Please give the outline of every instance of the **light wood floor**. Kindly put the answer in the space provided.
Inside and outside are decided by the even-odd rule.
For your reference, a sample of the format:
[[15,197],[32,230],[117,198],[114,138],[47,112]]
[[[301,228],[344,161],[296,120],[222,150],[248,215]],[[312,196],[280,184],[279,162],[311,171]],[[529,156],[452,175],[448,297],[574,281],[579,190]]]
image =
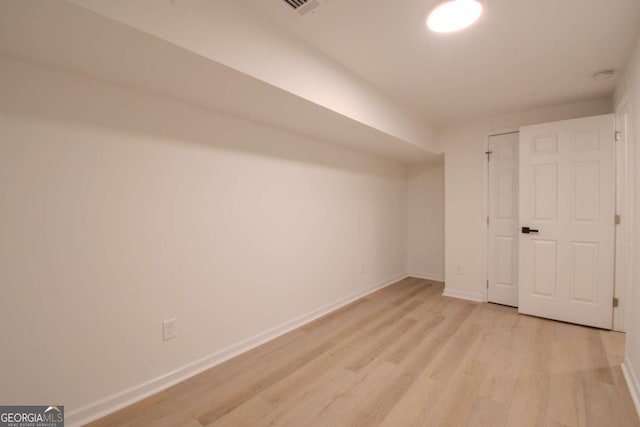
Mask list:
[[514,309],[497,305],[472,303],[441,296],[443,284],[417,279],[405,279],[395,284],[114,414],[95,422],[93,426],[372,426],[619,426],[640,426],[619,366],[623,359],[625,335],[520,315]]

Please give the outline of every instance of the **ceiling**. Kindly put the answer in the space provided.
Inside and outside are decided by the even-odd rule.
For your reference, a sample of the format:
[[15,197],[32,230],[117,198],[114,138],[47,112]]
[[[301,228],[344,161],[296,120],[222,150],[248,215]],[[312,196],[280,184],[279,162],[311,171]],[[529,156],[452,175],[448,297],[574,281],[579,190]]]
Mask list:
[[446,35],[430,33],[426,28],[425,22],[428,12],[439,0],[317,0],[321,6],[302,17],[282,0],[244,0],[249,7],[293,36],[300,42],[318,50],[385,93],[418,112],[434,124],[441,124],[470,118],[589,99],[611,95],[618,78],[602,81],[592,79],[593,73],[606,69],[622,70],[640,32],[640,0],[486,0],[485,13],[477,24],[460,32]]

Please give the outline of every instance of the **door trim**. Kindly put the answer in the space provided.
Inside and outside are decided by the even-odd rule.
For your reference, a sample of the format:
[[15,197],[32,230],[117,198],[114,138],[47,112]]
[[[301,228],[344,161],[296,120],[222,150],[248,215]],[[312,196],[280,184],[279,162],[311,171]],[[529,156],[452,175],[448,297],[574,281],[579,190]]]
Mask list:
[[[634,246],[633,232],[634,222],[634,175],[635,171],[633,129],[627,125],[625,131],[624,142],[626,146],[622,147],[616,141],[616,150],[623,149],[624,155],[622,160],[623,170],[619,170],[617,161],[616,165],[616,183],[621,182],[623,186],[622,192],[615,191],[617,195],[621,196],[621,200],[616,200],[616,211],[622,216],[621,224],[616,227],[616,250],[621,248],[624,256],[618,256],[617,251],[614,262],[615,273],[622,272],[622,279],[619,283],[616,276],[614,283],[614,295],[618,298],[620,314],[618,316],[614,307],[613,322],[613,330],[624,332],[629,322],[630,310],[627,309],[627,298],[633,282],[633,263],[626,260],[633,260]],[[621,130],[617,119],[620,114],[626,114],[628,119],[631,115],[631,106],[625,93],[617,102],[614,109],[616,131]],[[618,244],[619,237],[627,240],[619,248]]]

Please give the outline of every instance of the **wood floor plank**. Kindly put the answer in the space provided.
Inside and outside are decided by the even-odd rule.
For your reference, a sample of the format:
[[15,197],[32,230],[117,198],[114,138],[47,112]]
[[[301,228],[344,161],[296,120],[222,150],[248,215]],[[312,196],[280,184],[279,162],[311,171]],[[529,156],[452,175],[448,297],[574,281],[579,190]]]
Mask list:
[[210,401],[200,406],[193,409],[191,413],[201,424],[205,425],[212,422],[231,411],[263,390],[278,382],[296,370],[307,364],[312,360],[320,356],[333,346],[332,342],[315,346],[303,352],[297,357],[285,365],[257,376],[257,380],[252,380],[238,385],[232,384],[219,393],[212,395]]
[[499,427],[504,425],[506,420],[508,407],[507,405],[498,403],[483,397],[477,397],[475,400],[465,424],[466,427]]
[[575,350],[577,346],[577,342],[574,325],[557,322],[554,326],[554,336],[552,346],[552,360],[549,398],[548,421],[557,425],[578,426],[586,424],[586,406],[580,367],[580,356]]
[[373,340],[371,344],[362,349],[359,356],[357,358],[347,365],[347,368],[355,372],[359,372],[362,368],[366,366],[379,356],[381,352],[387,349],[402,337],[402,336],[413,328],[417,322],[415,319],[405,318],[393,328],[385,332],[385,334],[378,338]]
[[410,331],[416,320],[407,318],[400,320],[406,312],[406,307],[401,306],[388,311],[389,317],[384,317],[362,328],[358,332],[354,332],[347,338],[341,339],[323,358],[319,358],[298,371],[293,372],[291,376],[276,384],[264,392],[264,398],[271,403],[276,403],[281,401],[289,395],[306,387],[325,370],[332,368],[345,367],[354,371],[360,370],[377,357],[380,352],[390,346],[397,340],[403,337],[404,333]]
[[311,387],[315,387],[324,374],[331,370],[335,370],[342,367],[341,360],[337,358],[330,353],[326,353],[310,363],[294,372],[286,378],[270,387],[260,394],[262,399],[274,405],[278,405],[304,392]]
[[615,391],[613,386],[593,379],[586,375],[583,378],[583,383],[586,405],[586,414],[587,426],[597,427],[609,426],[622,427],[630,425],[625,415],[624,411],[616,410],[617,405]]
[[129,408],[123,410],[90,424],[92,427],[103,426],[115,427],[116,426],[124,427],[145,426],[172,427],[201,427],[201,424],[190,415],[185,409],[180,407],[166,392],[161,392]]
[[372,419],[383,416],[379,411],[385,410],[379,406],[380,402],[385,400],[385,388],[391,384],[403,374],[402,370],[396,365],[387,362],[383,362],[378,364],[365,374],[360,374],[358,382],[339,396],[317,415],[317,422],[321,425],[376,425],[370,423]]
[[[434,411],[440,404],[440,400],[447,391],[447,386],[453,375],[464,367],[456,365],[455,369],[447,371],[445,367],[451,357],[456,358],[456,343],[463,343],[471,347],[477,342],[478,333],[478,325],[471,323],[465,324],[463,320],[468,318],[478,306],[471,304],[462,304],[459,311],[447,319],[437,328],[435,332],[422,342],[415,352],[411,353],[400,365],[406,369],[404,384],[410,384],[396,406],[401,409],[404,413],[397,412],[393,407],[383,421],[385,425],[392,425],[400,419],[404,421],[402,425],[425,425],[433,419]],[[434,384],[427,392],[422,389],[425,384]],[[422,400],[416,400],[416,393],[422,394]],[[468,356],[463,350],[460,354]]]
[[[291,353],[291,347],[287,346],[279,347],[269,352],[261,358],[247,358],[247,363],[243,363],[239,366],[232,365],[231,375],[224,369],[215,369],[206,374],[210,381],[199,382],[193,387],[177,385],[166,390],[176,401],[189,410],[223,400],[225,396],[236,393],[240,389],[250,388],[254,383],[262,381],[266,376],[270,375],[275,371],[282,370],[290,361],[300,356],[300,352],[306,353],[311,348],[315,349],[316,345],[330,346],[324,342],[318,344],[308,333],[304,333],[291,342],[294,348],[301,349],[295,353]],[[259,363],[262,368],[258,375],[246,368],[250,366],[254,366]],[[225,364],[218,366],[223,368]]]
[[340,309],[124,409],[90,424],[94,427],[143,426],[257,426],[497,426],[640,426],[640,422],[619,366],[624,356],[624,335],[616,333],[520,315],[515,308],[466,301],[442,296],[443,283],[413,278],[407,278],[358,300]]
[[425,337],[437,327],[445,318],[439,315],[434,315],[424,320],[404,337],[400,341],[390,352],[389,356],[385,359],[390,362],[398,364],[402,362],[411,351],[415,349]]
[[600,330],[584,327],[577,328],[582,333],[581,348],[584,350],[579,352],[583,359],[583,366],[585,370],[585,374],[594,380],[608,384],[613,385],[614,381],[611,371],[608,357],[601,336]]
[[464,324],[465,320],[470,316],[475,307],[472,305],[461,305],[457,313],[447,318],[437,326],[433,332],[425,336],[416,348],[404,358],[400,365],[410,372],[417,376],[433,362],[449,341]]
[[189,400],[193,396],[215,387],[226,383],[240,373],[245,371],[246,367],[268,357],[273,358],[277,358],[279,353],[287,351],[287,346],[304,338],[308,335],[301,328],[288,333],[250,351],[242,354],[223,363],[213,368],[207,370],[167,389],[167,391],[172,397],[180,399]]
[[624,352],[625,346],[625,334],[620,332],[608,331],[601,330],[603,331],[599,331],[606,350],[610,366],[616,366],[622,364],[624,361],[625,356]]
[[505,335],[505,339],[497,349],[496,356],[491,365],[490,370],[479,390],[479,395],[486,397],[495,402],[504,404],[509,407],[512,399],[520,371],[525,359],[525,354],[529,347],[534,337],[535,330],[534,329],[535,323],[531,318],[524,316],[518,316]]
[[536,327],[534,336],[524,355],[524,363],[519,373],[506,424],[508,426],[545,426],[547,422],[547,415],[551,370],[551,347],[553,335],[553,322],[539,318],[536,322]]
[[129,420],[136,419],[151,411],[165,408],[169,408],[175,403],[166,392],[159,392],[127,408],[118,411],[89,424],[93,427],[107,427],[123,425]]
[[250,399],[235,408],[223,416],[206,425],[205,427],[225,427],[248,426],[252,426],[258,423],[267,415],[273,411],[274,407],[258,396]]
[[485,363],[477,361],[487,343],[486,338],[491,335],[477,322],[486,317],[481,311],[486,307],[476,305],[463,325],[454,334],[437,357],[426,368],[424,372],[433,380],[437,381],[440,392],[412,421],[410,425],[421,426],[460,426],[464,425],[478,395],[479,388],[487,374],[489,366]]
[[476,401],[478,388],[486,375],[488,368],[486,364],[471,360],[468,369],[460,369],[448,381],[448,386],[444,387],[442,395],[437,404],[429,414],[426,420],[421,420],[420,425],[433,427],[437,427],[445,425],[450,426],[464,426]]
[[389,427],[404,426],[408,426],[424,414],[428,414],[431,408],[433,403],[441,392],[441,385],[430,377],[427,373],[423,372],[415,378],[413,382],[403,395],[380,423],[380,426]]
[[320,376],[313,386],[309,387],[294,395],[289,399],[284,401],[269,414],[252,427],[281,426],[308,426],[319,425],[320,414],[337,399],[353,387],[359,380],[361,376],[343,368],[332,368]]
[[635,405],[627,388],[625,380],[620,366],[616,366],[612,368],[615,385],[615,406],[614,410],[617,410],[623,413],[628,426],[640,426],[640,414],[635,410]]

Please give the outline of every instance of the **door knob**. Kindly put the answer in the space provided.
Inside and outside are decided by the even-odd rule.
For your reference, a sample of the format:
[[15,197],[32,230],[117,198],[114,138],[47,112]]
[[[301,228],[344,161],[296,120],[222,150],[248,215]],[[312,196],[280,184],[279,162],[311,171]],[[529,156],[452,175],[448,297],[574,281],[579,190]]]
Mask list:
[[533,229],[529,227],[522,227],[522,233],[525,234],[533,233],[537,233],[540,231],[537,229]]

